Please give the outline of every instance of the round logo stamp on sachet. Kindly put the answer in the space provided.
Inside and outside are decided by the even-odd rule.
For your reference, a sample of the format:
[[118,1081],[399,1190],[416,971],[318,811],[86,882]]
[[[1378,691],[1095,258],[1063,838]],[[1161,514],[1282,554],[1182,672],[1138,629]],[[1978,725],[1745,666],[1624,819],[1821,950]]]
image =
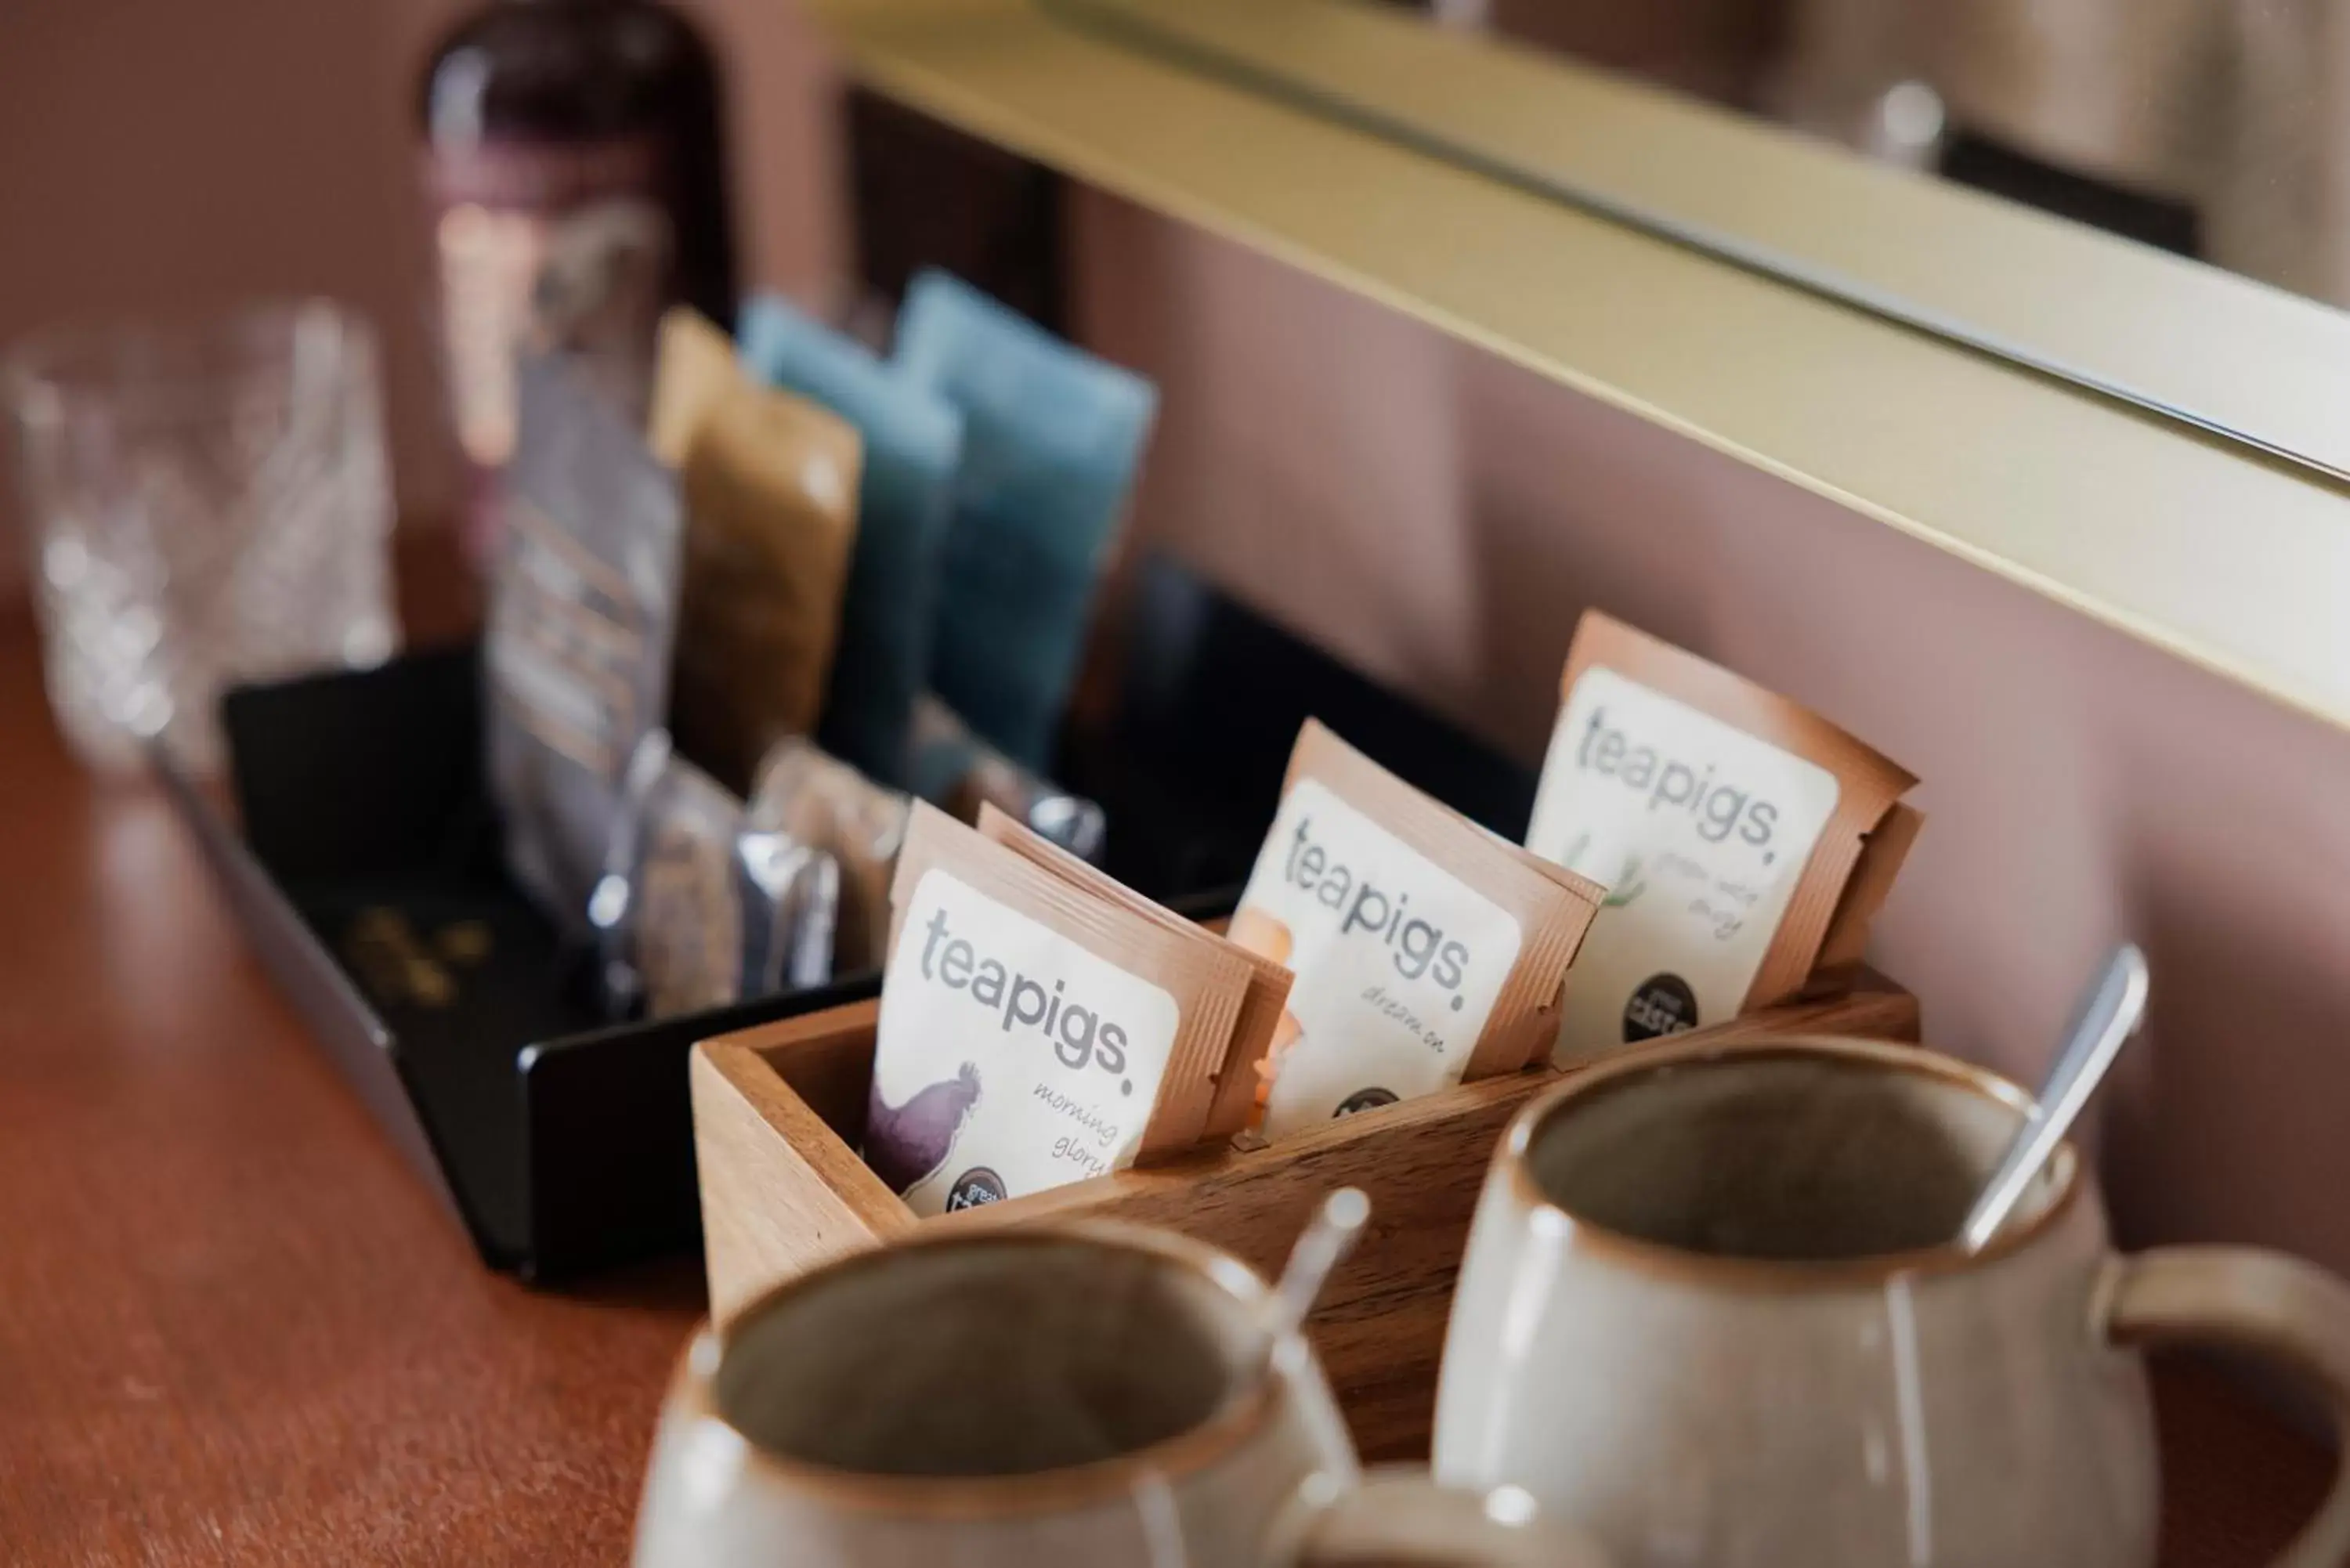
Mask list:
[[1699,1021],[1697,1000],[1690,986],[1679,976],[1667,971],[1650,976],[1635,990],[1627,1003],[1623,1016],[1623,1041],[1632,1043],[1694,1029]]
[[1003,1200],[1006,1196],[1006,1188],[998,1174],[988,1167],[973,1167],[954,1179],[944,1205],[948,1212],[975,1208]]

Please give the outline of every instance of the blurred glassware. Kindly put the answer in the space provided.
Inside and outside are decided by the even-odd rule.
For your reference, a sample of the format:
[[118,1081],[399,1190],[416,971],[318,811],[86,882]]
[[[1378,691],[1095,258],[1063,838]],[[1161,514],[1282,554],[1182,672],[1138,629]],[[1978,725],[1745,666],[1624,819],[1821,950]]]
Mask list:
[[90,767],[120,772],[137,765],[145,741],[162,735],[189,767],[210,773],[222,762],[214,704],[224,686],[320,668],[380,664],[400,642],[387,559],[392,514],[373,335],[362,320],[328,301],[262,304],[187,328],[135,323],[46,329],[17,345],[0,364],[0,391],[17,428],[17,462],[51,703],[68,741]]

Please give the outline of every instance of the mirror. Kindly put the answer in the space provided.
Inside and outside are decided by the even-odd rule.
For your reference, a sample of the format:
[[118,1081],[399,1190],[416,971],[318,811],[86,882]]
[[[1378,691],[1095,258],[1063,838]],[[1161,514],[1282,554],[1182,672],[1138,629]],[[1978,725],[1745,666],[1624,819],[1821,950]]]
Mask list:
[[1788,124],[1894,164],[1921,171],[2335,305],[2350,304],[2350,35],[2325,0],[1658,0],[1630,6],[1604,0],[1430,0],[1416,7],[1456,26],[1491,31]]
[[[1628,7],[1570,0],[998,0],[1001,20],[1019,16],[1393,149],[1476,182],[1548,203],[2126,406],[2241,450],[2350,485],[2350,438],[2336,412],[2350,400],[2350,317],[2333,306],[2332,272],[2350,276],[2350,139],[2324,135],[2323,43],[2279,21],[2298,0],[2211,0],[2166,42],[2155,24],[2188,16],[2185,0],[2155,0],[2107,16],[2113,0],[1660,0]],[[2251,88],[2253,57],[2298,62],[2292,90]],[[2338,161],[2345,201],[2327,199]],[[2225,37],[2199,54],[2179,40]]]

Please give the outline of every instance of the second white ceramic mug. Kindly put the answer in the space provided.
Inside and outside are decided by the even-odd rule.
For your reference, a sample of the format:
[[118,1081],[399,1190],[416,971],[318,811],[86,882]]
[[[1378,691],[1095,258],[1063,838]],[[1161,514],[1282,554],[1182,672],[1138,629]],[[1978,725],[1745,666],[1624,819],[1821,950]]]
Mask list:
[[1100,1224],[1029,1230],[952,1230],[843,1261],[780,1287],[689,1347],[664,1408],[639,1522],[637,1568],[1076,1568],[1123,1563],[1203,1568],[1322,1568],[1399,1563],[1515,1568],[1599,1568],[1590,1549],[1532,1519],[1523,1494],[1443,1491],[1420,1472],[1361,1474],[1316,1359],[1295,1331],[1270,1336],[1271,1291],[1231,1256],[1166,1233]]
[[[1513,1122],[1490,1168],[1455,1299],[1440,1386],[1434,1459],[1438,1479],[1470,1487],[1523,1486],[1550,1512],[1585,1525],[1627,1568],[2147,1568],[2154,1562],[2158,1484],[2150,1407],[2137,1346],[2166,1339],[2233,1345],[2270,1357],[2314,1384],[2342,1424],[2350,1411],[2350,1287],[2314,1267],[2273,1253],[2217,1247],[2116,1255],[2092,1179],[2065,1147],[2003,1233],[1971,1257],[1950,1241],[2030,1102],[2011,1084],[1917,1048],[1823,1038],[1657,1047],[1584,1073],[1526,1107]],[[2350,1555],[2350,1470],[2280,1563],[2328,1568]]]

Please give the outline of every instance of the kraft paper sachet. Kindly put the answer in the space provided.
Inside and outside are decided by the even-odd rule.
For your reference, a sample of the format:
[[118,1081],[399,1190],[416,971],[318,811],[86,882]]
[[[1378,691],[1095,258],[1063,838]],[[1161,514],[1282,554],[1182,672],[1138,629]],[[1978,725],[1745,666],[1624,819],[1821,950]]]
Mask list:
[[1158,392],[1149,381],[1066,342],[942,271],[928,271],[913,279],[899,316],[892,363],[954,405],[964,418],[962,456],[942,552],[930,684],[972,727],[1028,769],[1046,768],[1076,671],[1097,587],[1155,415]]
[[[1249,963],[1247,990],[1217,1077],[1217,1091],[1210,1108],[1203,1137],[1229,1137],[1242,1131],[1253,1117],[1262,1064],[1284,1017],[1294,977],[1283,964],[1229,941],[1225,945]],[[990,802],[980,806],[977,826],[983,836],[1012,848],[1083,891],[1131,909],[1164,926],[1191,929],[1201,929],[1123,884]]]
[[1177,930],[1096,896],[926,805],[916,805],[895,878],[893,938],[883,981],[864,1155],[869,1166],[918,1214],[937,1214],[1054,1188],[1193,1146],[1203,1134],[1220,1070],[1248,989],[1249,964],[1203,929]]
[[744,364],[769,383],[826,407],[857,428],[864,442],[856,542],[845,593],[838,645],[817,740],[826,750],[886,785],[910,788],[905,753],[914,704],[928,680],[938,573],[962,450],[962,416],[947,400],[853,339],[770,295],[746,303],[741,317],[740,345]]
[[1285,1017],[1266,1066],[1260,1129],[1272,1140],[1343,1116],[1528,1064],[1555,1037],[1562,984],[1605,890],[1579,877],[1563,874],[1388,773],[1315,721],[1307,721],[1294,748],[1278,811],[1231,925],[1233,940],[1290,968],[1296,977]]
[[1547,753],[1526,840],[1531,850],[1608,885],[1608,898],[1575,966],[1558,1042],[1558,1061],[1578,1062],[1640,1040],[1713,1023],[1800,993],[1823,962],[1846,970],[1857,961],[1868,919],[1888,887],[1921,819],[1899,801],[1916,778],[1820,715],[1688,652],[1592,610],[1580,620],[1562,680],[1562,709]]
[[527,356],[518,363],[518,438],[505,483],[484,640],[485,747],[491,791],[503,822],[506,859],[518,884],[570,938],[590,938],[588,907],[621,808],[622,778],[641,740],[660,725],[670,684],[671,634],[678,597],[680,504],[675,484],[626,422],[566,360]]
[[1848,878],[1804,990],[1836,995],[1850,989],[1863,961],[1871,925],[1923,824],[1923,815],[1905,802],[1896,804],[1865,838],[1858,861]]
[[854,428],[815,404],[756,384],[736,364],[728,340],[707,322],[680,306],[664,318],[651,429],[656,452],[678,469],[686,514],[671,726],[679,748],[732,790],[747,793],[759,759],[776,738],[816,729],[829,680],[855,533],[862,445]]

